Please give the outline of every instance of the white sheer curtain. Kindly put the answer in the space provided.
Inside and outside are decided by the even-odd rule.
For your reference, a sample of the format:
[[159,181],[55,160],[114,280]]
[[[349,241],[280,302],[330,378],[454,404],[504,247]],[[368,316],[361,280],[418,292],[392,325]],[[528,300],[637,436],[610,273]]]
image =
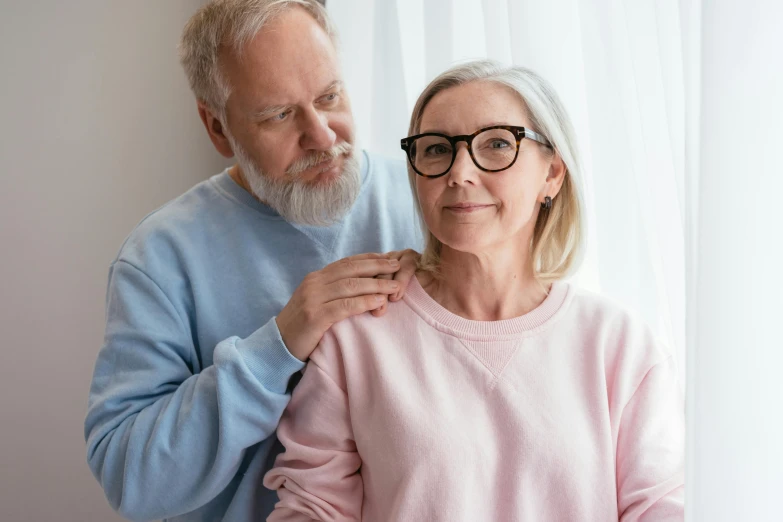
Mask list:
[[688,403],[688,509],[693,521],[783,521],[780,499],[783,483],[783,333],[781,329],[783,310],[783,169],[779,156],[783,139],[783,45],[783,3],[776,0],[738,2],[731,0],[711,0],[702,4],[700,113],[688,119],[698,122],[700,176],[689,193],[691,205],[698,209],[698,229],[691,233],[695,256],[689,270]]
[[[328,5],[341,32],[344,64],[363,146],[400,158],[399,138],[406,134],[411,107],[426,82],[455,61],[484,57],[534,68],[554,84],[575,122],[585,162],[590,248],[579,283],[609,295],[641,313],[676,353],[683,371],[687,343],[687,520],[719,522],[782,520],[776,501],[783,486],[783,335],[780,328],[783,303],[783,169],[777,152],[783,142],[783,3],[777,1],[687,0],[328,0]],[[407,190],[406,180],[400,179],[400,190]]]
[[[686,133],[685,88],[680,7],[677,0],[620,1],[530,0],[330,0],[327,4],[340,30],[344,69],[353,102],[362,146],[400,158],[399,139],[406,134],[411,109],[419,93],[433,77],[457,61],[486,57],[534,69],[554,84],[574,121],[584,160],[589,237],[587,258],[578,277],[580,284],[610,296],[640,313],[677,355],[684,370],[685,322],[685,137]],[[400,179],[400,190],[407,190],[406,180]]]

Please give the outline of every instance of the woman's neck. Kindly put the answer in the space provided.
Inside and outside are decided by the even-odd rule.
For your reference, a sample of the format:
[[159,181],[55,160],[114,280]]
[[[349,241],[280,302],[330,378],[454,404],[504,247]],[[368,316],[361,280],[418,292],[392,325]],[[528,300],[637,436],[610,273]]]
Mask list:
[[546,298],[549,288],[542,285],[535,279],[528,253],[512,252],[508,248],[478,255],[456,251],[444,245],[441,255],[440,277],[435,277],[431,274],[422,272],[418,274],[419,281],[426,292],[443,307],[455,314],[471,320],[484,321],[496,321],[522,316],[539,306]]

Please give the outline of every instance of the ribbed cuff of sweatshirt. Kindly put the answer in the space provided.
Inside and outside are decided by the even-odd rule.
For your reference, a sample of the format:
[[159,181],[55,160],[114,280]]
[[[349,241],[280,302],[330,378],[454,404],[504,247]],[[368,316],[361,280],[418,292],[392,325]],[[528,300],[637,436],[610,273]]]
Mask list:
[[272,317],[266,324],[244,339],[236,340],[236,347],[251,372],[262,384],[266,388],[273,392],[282,394],[286,392],[289,380],[294,373],[303,369],[305,364],[290,353],[284,343],[276,323],[276,317]]

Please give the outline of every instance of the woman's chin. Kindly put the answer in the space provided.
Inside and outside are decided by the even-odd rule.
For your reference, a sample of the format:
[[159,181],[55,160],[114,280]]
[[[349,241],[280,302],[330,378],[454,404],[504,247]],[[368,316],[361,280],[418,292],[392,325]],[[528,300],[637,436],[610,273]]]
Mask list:
[[466,254],[471,254],[478,255],[488,247],[490,243],[484,238],[480,237],[476,237],[472,234],[468,236],[460,234],[461,235],[447,236],[438,239],[444,246],[454,251]]

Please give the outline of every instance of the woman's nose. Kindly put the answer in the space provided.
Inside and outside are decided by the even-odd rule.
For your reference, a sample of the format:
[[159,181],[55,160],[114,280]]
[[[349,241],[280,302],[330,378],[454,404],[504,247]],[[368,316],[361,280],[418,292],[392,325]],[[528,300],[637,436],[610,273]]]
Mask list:
[[450,186],[455,185],[463,185],[469,183],[475,183],[478,175],[478,170],[471,157],[466,143],[457,143],[456,156],[452,166],[448,174]]

